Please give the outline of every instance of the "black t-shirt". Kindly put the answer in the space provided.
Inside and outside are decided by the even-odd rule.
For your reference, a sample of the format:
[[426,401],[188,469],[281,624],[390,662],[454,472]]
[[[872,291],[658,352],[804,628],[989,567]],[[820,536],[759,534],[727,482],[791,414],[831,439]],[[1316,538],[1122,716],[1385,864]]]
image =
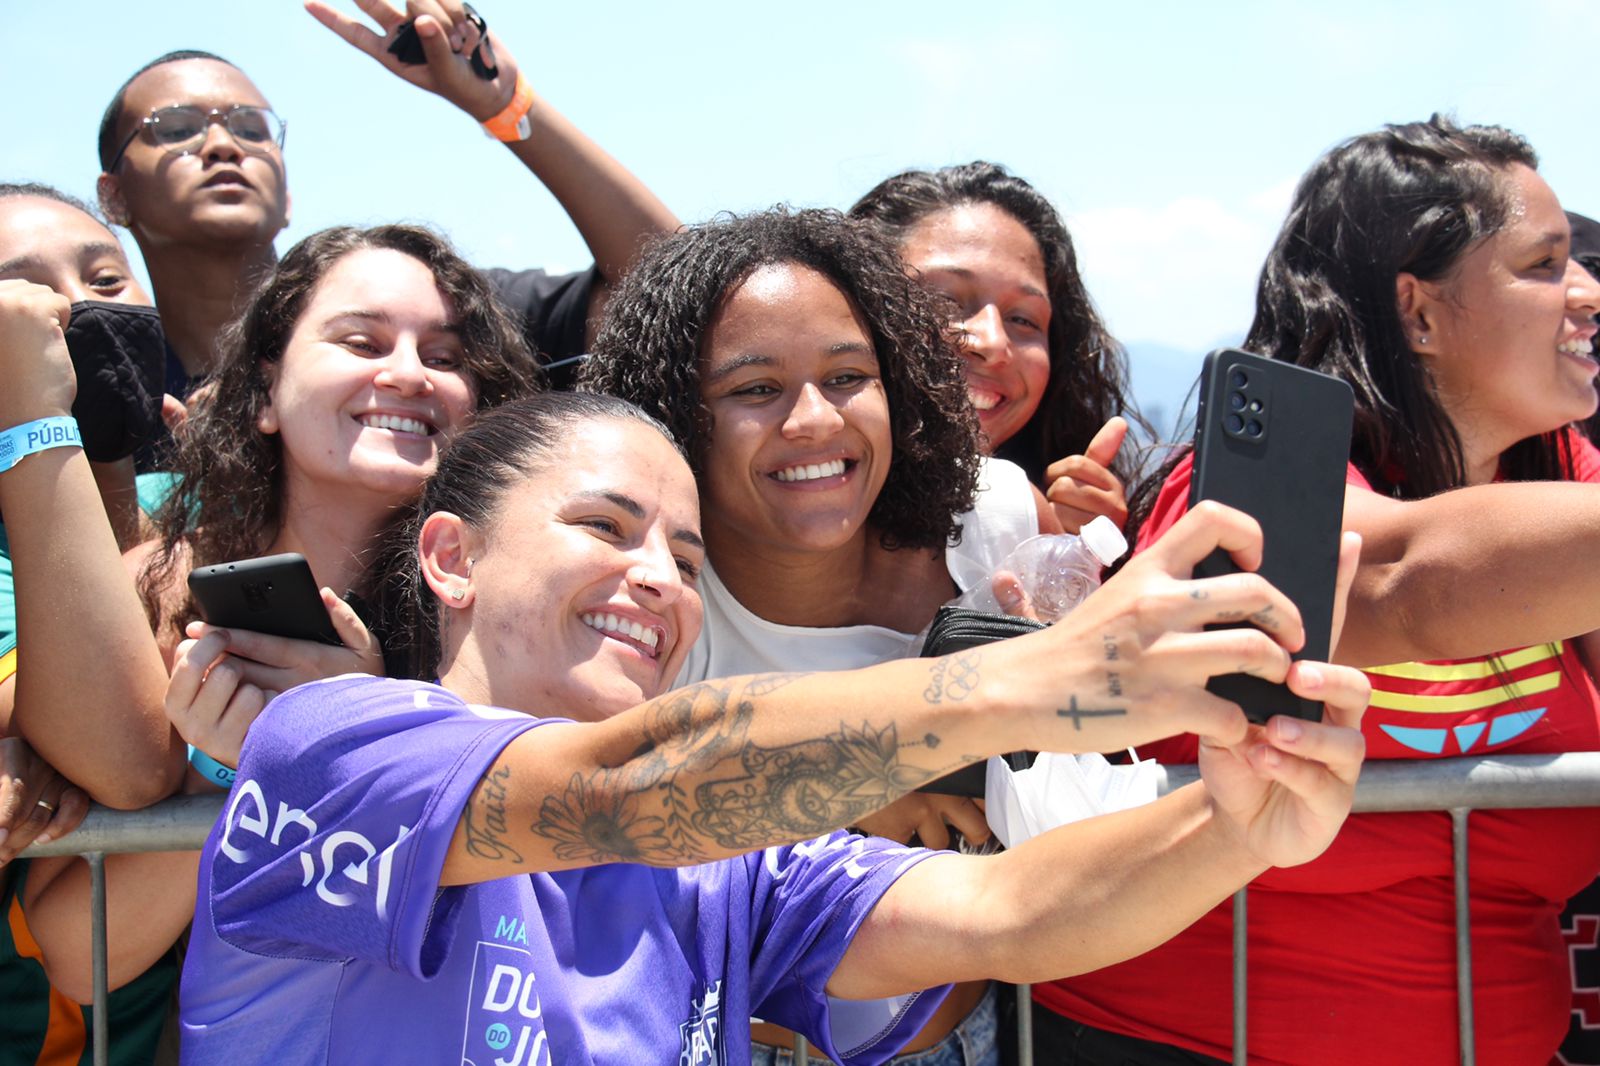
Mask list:
[[[565,275],[551,275],[540,269],[517,271],[491,269],[486,272],[504,309],[508,312],[543,366],[584,354],[588,311],[592,293],[601,276],[596,266],[587,270]],[[549,371],[549,385],[557,389],[570,389],[575,381],[578,364],[572,363]]]

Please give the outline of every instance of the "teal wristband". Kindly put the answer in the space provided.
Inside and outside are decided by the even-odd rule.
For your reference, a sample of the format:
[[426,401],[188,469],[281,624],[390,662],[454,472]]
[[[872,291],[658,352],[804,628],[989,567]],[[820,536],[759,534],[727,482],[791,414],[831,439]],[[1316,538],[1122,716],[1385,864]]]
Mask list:
[[194,746],[189,744],[189,763],[203,776],[223,788],[228,789],[233,785],[236,775],[236,770],[228,767]]
[[0,433],[0,473],[9,470],[28,455],[53,448],[69,446],[82,448],[81,437],[76,420],[69,416],[53,416],[24,423]]

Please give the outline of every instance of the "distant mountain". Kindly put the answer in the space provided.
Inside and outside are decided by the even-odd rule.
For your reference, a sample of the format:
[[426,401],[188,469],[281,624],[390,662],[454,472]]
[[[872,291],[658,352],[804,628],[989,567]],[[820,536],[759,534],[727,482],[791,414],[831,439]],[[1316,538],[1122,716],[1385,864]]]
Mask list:
[[1192,349],[1174,347],[1154,342],[1126,342],[1133,395],[1142,412],[1160,436],[1169,441],[1188,438],[1196,395],[1194,389],[1205,354],[1219,345],[1214,344]]

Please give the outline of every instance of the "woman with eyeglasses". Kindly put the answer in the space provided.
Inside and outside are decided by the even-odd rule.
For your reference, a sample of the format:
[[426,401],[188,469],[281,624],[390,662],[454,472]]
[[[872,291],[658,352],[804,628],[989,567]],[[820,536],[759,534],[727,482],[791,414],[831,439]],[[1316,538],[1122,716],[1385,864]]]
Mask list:
[[[1592,562],[1600,548],[1600,456],[1571,426],[1596,410],[1594,344],[1600,284],[1570,257],[1570,227],[1527,142],[1501,127],[1461,126],[1438,116],[1352,138],[1329,151],[1303,177],[1260,279],[1256,316],[1245,346],[1346,379],[1357,397],[1344,525],[1363,534],[1365,551],[1336,658],[1368,668],[1374,696],[1363,726],[1371,757],[1413,759],[1600,750],[1600,700],[1592,683],[1600,578]],[[1257,880],[1248,897],[1248,1048],[1252,1063],[1408,1063],[1460,1061],[1451,820],[1445,812],[1356,815],[1317,863]],[[1600,814],[1593,810],[1476,810],[1469,819],[1471,966],[1477,1062],[1548,1063],[1567,1030],[1571,1000],[1568,952],[1555,919],[1565,900],[1600,870]],[[1231,912],[1221,907],[1163,948],[1094,976],[1035,990],[1040,1054],[1058,1062],[1191,1063],[1227,1059],[1231,1049]],[[1146,545],[1184,511],[1191,464],[1186,456],[1160,485],[1139,540]],[[1193,738],[1154,746],[1164,761],[1191,761],[1197,746]]]
[[[1156,942],[1265,863],[1302,861],[1326,844],[1349,806],[1361,748],[1354,728],[1366,688],[1354,670],[1287,662],[1300,630],[1293,606],[1263,582],[1194,583],[1183,575],[1218,544],[1249,566],[1258,556],[1259,531],[1237,512],[1204,508],[1054,629],[952,658],[895,662],[856,672],[743,676],[666,692],[699,632],[702,528],[691,468],[661,425],[615,397],[550,393],[490,410],[457,436],[390,543],[377,587],[421,681],[344,677],[302,686],[272,702],[248,730],[228,808],[208,839],[182,997],[185,1063],[461,1061],[484,1063],[747,1062],[752,1011],[803,1029],[833,1062],[880,1063],[937,1007],[943,982],[995,973],[1020,978],[1095,966]],[[1213,736],[1205,779],[1142,809],[1060,829],[998,858],[938,854],[836,832],[901,792],[968,760],[1026,742],[1048,747],[1112,746],[1189,724]],[[1203,675],[1238,656],[1330,703],[1332,724],[1248,731],[1238,710],[1202,693]],[[173,677],[179,702],[209,702],[211,639],[186,646]],[[1269,611],[1277,635],[1200,633],[1217,610]],[[1112,712],[1075,725],[1056,711],[1065,695]],[[1118,649],[1120,691],[1107,687],[1106,642]]]
[[894,241],[909,271],[944,300],[959,336],[969,397],[978,414],[984,451],[1019,464],[1047,495],[1062,526],[1070,533],[1101,513],[1122,525],[1127,517],[1125,490],[1135,466],[1120,453],[1130,420],[1142,426],[1129,389],[1126,354],[1099,317],[1082,279],[1071,237],[1055,207],[1032,185],[995,164],[977,161],[930,170],[909,170],[884,180],[851,206],[850,215],[874,224]]

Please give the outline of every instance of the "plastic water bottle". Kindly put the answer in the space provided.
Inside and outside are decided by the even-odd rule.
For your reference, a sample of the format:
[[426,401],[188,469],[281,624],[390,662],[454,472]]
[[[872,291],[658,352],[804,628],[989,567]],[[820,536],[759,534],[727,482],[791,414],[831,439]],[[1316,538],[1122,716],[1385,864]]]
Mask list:
[[994,595],[994,578],[1006,574],[1013,575],[1032,604],[1034,618],[1052,624],[1088,597],[1101,584],[1101,571],[1121,557],[1129,548],[1124,535],[1108,517],[1102,515],[1083,526],[1079,534],[1044,534],[1022,541],[998,566],[990,578],[964,593],[956,602],[959,606],[995,613],[1006,613]]

